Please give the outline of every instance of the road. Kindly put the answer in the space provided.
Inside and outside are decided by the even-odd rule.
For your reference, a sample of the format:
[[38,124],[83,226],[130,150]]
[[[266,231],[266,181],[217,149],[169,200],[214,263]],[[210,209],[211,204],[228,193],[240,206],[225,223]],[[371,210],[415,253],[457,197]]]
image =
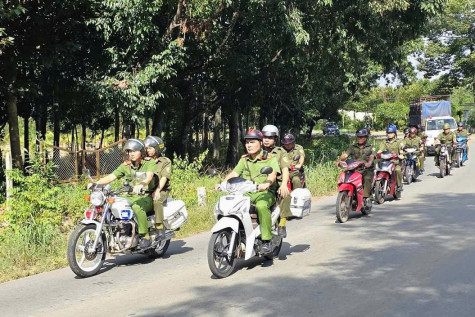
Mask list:
[[288,237],[285,241],[279,258],[271,262],[258,259],[238,263],[236,272],[228,278],[220,280],[212,278],[207,265],[206,254],[209,233],[204,233],[182,240],[173,241],[165,257],[153,261],[141,256],[122,256],[108,260],[99,275],[86,279],[79,279],[67,268],[0,284],[1,316],[260,316],[395,316],[475,316],[475,168],[472,161],[442,180],[437,177],[431,158],[427,158],[427,172],[419,182],[406,186],[401,200],[388,202],[374,207],[371,216],[354,215],[346,224],[335,224],[335,196],[319,198],[313,202],[311,215],[302,220],[288,222]]

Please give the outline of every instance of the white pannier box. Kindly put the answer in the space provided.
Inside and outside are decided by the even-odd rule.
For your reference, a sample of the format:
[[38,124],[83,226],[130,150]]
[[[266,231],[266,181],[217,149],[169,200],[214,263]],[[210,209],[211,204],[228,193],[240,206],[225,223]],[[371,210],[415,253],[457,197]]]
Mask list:
[[290,207],[292,215],[297,218],[301,218],[310,214],[311,204],[311,194],[309,190],[305,188],[297,188],[291,192],[291,203]]
[[188,217],[185,204],[182,200],[174,200],[169,197],[164,205],[164,225],[167,229],[171,230],[175,230],[179,228],[187,221]]

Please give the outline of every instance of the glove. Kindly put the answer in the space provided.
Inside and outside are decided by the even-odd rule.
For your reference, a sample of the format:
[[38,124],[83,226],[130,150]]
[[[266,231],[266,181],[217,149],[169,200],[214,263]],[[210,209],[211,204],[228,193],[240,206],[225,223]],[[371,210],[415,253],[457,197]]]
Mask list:
[[137,195],[141,194],[141,192],[143,189],[144,185],[140,184],[136,185],[133,188],[133,193]]
[[399,155],[399,159],[404,159],[404,155],[400,154],[402,155]]

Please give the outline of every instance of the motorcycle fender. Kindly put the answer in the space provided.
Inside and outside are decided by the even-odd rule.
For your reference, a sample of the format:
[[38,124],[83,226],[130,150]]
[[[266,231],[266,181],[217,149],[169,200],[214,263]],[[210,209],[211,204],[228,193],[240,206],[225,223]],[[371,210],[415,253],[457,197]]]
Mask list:
[[82,221],[81,219],[81,224],[87,225],[90,224],[95,224],[96,226],[96,227],[100,225],[100,222],[94,220],[84,219]]
[[107,238],[107,234],[106,236],[105,232],[98,232],[99,227],[100,229],[101,223],[95,220],[83,219],[80,223],[85,225],[92,224],[96,225],[96,236],[102,235],[104,246],[104,250],[109,250],[109,246]]
[[223,230],[227,228],[231,228],[234,232],[238,233],[239,227],[239,220],[233,217],[223,217],[214,225],[211,231],[213,233],[215,233]]
[[364,201],[363,195],[362,193],[358,193],[357,198],[357,206],[356,211],[361,211],[361,210],[363,206],[363,199]]
[[389,178],[389,174],[387,173],[381,172],[377,174],[377,180],[385,179],[388,180]]
[[345,183],[338,185],[338,190],[339,192],[343,191],[347,191],[349,192],[349,196],[352,197],[354,192],[354,186],[351,184]]

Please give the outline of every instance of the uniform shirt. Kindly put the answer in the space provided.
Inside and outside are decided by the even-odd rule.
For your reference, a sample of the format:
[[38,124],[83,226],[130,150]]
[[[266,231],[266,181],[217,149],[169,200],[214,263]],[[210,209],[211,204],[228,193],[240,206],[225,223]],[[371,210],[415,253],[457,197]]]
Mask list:
[[289,165],[297,165],[299,162],[299,160],[294,160],[294,158],[297,154],[298,155],[301,157],[305,157],[305,154],[304,149],[301,145],[295,144],[294,148],[293,149],[289,151],[284,151],[286,152],[285,154],[287,157],[290,163]]
[[456,139],[456,134],[452,131],[447,134],[446,134],[443,132],[440,133],[437,137],[437,138],[440,142],[442,144],[452,145],[453,143]]
[[290,165],[290,162],[286,155],[286,152],[284,148],[280,147],[275,147],[268,153],[272,156],[271,157],[277,158],[276,159],[281,169],[287,167],[287,169]]
[[413,137],[415,138],[409,138],[411,137],[406,138],[403,142],[403,147],[414,147],[418,149],[420,149],[422,142],[421,138],[417,136]]
[[166,157],[160,157],[152,161],[156,162],[155,163],[155,169],[154,173],[157,177],[158,178],[157,185],[159,185],[159,183],[160,179],[164,177],[168,179],[165,185],[162,190],[163,191],[169,191],[171,188],[170,183],[172,167],[172,163],[171,160]]
[[364,147],[360,148],[358,144],[352,144],[345,153],[348,155],[348,158],[358,161],[362,161],[366,163],[368,163],[371,155],[375,155],[372,146],[369,144],[365,144]]
[[[278,163],[276,158],[269,155],[265,159],[263,155],[263,151],[261,151],[259,155],[253,160],[250,155],[246,155],[242,156],[237,165],[233,171],[238,174],[245,179],[251,180],[259,184],[264,183],[267,179],[267,175],[262,175],[258,176],[262,168],[268,166],[272,168],[274,172],[281,173],[281,170]],[[268,189],[274,192],[277,187],[277,182],[274,182]]]
[[461,135],[460,136],[468,137],[469,134],[467,129],[463,128],[460,132],[458,129],[455,131],[456,135],[457,136]]
[[392,152],[398,155],[403,154],[402,148],[402,144],[407,140],[400,141],[395,138],[391,140],[387,139],[380,145],[379,151],[384,152],[382,151],[387,151]]
[[[127,181],[132,185],[139,184],[144,179],[137,180],[135,176],[137,172],[150,172],[155,173],[155,163],[151,160],[147,161],[143,159],[137,167],[133,164],[125,163],[121,164],[116,170],[111,173],[119,179],[123,177]],[[143,186],[146,191],[150,191],[154,190],[156,186],[156,182],[153,177],[153,179],[147,186]]]

